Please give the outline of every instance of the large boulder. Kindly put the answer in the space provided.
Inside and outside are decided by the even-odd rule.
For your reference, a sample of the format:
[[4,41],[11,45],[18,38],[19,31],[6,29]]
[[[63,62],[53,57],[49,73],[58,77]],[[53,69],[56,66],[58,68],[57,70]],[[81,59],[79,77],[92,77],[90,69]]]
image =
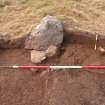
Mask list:
[[45,50],[51,45],[59,46],[62,42],[63,40],[63,26],[62,22],[55,17],[53,16],[47,16],[43,18],[40,24],[36,27],[34,27],[29,37],[26,39],[25,44],[25,48],[30,49],[41,50]]

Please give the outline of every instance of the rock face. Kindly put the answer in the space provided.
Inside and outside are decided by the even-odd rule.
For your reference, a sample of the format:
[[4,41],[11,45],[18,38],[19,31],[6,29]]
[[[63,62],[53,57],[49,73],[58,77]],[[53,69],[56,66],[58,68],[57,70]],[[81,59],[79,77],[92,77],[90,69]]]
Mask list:
[[32,30],[34,31],[32,31],[30,36],[26,39],[25,44],[25,48],[30,49],[41,50],[45,50],[51,45],[59,46],[62,42],[63,40],[63,26],[62,22],[55,17],[51,16],[47,16],[45,17],[44,17],[39,25]]
[[42,61],[46,59],[46,53],[44,51],[40,51],[32,50],[31,53],[31,62],[37,64],[37,63],[41,63]]

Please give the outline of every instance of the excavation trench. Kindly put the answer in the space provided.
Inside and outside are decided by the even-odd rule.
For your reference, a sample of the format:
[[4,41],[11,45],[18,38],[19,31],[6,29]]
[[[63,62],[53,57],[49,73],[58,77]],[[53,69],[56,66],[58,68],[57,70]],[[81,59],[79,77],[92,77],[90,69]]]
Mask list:
[[[96,35],[91,34],[87,32],[73,32],[65,31],[65,35],[63,45],[63,50],[62,50],[60,55],[57,57],[50,58],[41,63],[44,65],[105,65],[105,60],[104,62],[105,57],[104,54],[102,54],[97,50],[94,50],[95,44],[96,43],[98,49],[100,46],[104,48],[105,44],[105,37],[101,35],[98,35],[98,37],[97,44],[96,41]],[[24,65],[33,65],[30,61],[30,50],[27,50],[21,47],[24,45],[20,45],[20,48],[18,45],[18,48],[10,48],[6,49],[5,47],[0,49],[0,65],[17,65],[15,64]],[[24,40],[20,40],[18,41],[22,41]]]
[[[14,69],[0,68],[0,104],[3,105],[70,105],[104,105],[105,101],[105,72],[99,73],[100,72],[90,73],[90,70],[78,70],[74,69],[70,70],[70,69],[62,71],[63,70],[56,72],[32,72],[28,69],[26,70],[18,69],[20,70]],[[64,48],[59,56],[57,57],[52,58],[48,59],[41,64],[39,65],[105,65],[105,56],[100,54],[99,52],[94,50],[95,40],[95,35],[91,36],[90,38],[89,33],[71,32],[66,32],[63,45],[62,45]],[[30,62],[30,50],[27,50],[23,48],[15,48],[3,49],[4,48],[0,49],[0,64],[1,66],[6,65],[35,65]],[[97,46],[104,46],[104,37],[99,36]]]

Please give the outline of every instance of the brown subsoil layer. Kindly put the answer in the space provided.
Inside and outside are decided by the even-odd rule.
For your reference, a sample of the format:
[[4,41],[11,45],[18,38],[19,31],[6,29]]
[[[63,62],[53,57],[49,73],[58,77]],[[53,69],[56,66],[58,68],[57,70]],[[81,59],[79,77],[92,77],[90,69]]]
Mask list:
[[[105,75],[104,70],[91,70],[81,69],[83,70],[77,69],[72,69],[49,72],[33,72],[28,69],[26,70],[18,69],[0,68],[0,105],[104,105],[105,103]],[[61,54],[57,57],[48,59],[41,64],[46,65],[105,65],[105,56],[94,50],[94,42],[92,43],[82,44],[77,41],[78,43],[74,43],[77,42],[74,40],[70,40],[70,39],[66,37],[63,44],[64,48]],[[0,49],[0,64],[1,66],[6,65],[33,65],[30,61],[30,51],[22,48],[18,48],[20,49]]]

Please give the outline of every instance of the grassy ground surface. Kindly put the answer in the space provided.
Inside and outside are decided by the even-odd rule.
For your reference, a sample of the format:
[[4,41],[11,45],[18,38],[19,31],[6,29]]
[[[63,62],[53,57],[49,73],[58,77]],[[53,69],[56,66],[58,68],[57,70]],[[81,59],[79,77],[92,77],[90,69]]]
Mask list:
[[64,21],[65,27],[70,30],[77,31],[75,30],[88,31],[93,33],[97,33],[104,34],[105,20],[105,1],[103,0],[63,0],[0,0],[0,33],[4,33],[5,36],[5,33],[15,37],[27,34],[28,33],[29,33],[33,26],[37,24],[41,19],[43,17],[47,15],[52,15],[56,16]]

